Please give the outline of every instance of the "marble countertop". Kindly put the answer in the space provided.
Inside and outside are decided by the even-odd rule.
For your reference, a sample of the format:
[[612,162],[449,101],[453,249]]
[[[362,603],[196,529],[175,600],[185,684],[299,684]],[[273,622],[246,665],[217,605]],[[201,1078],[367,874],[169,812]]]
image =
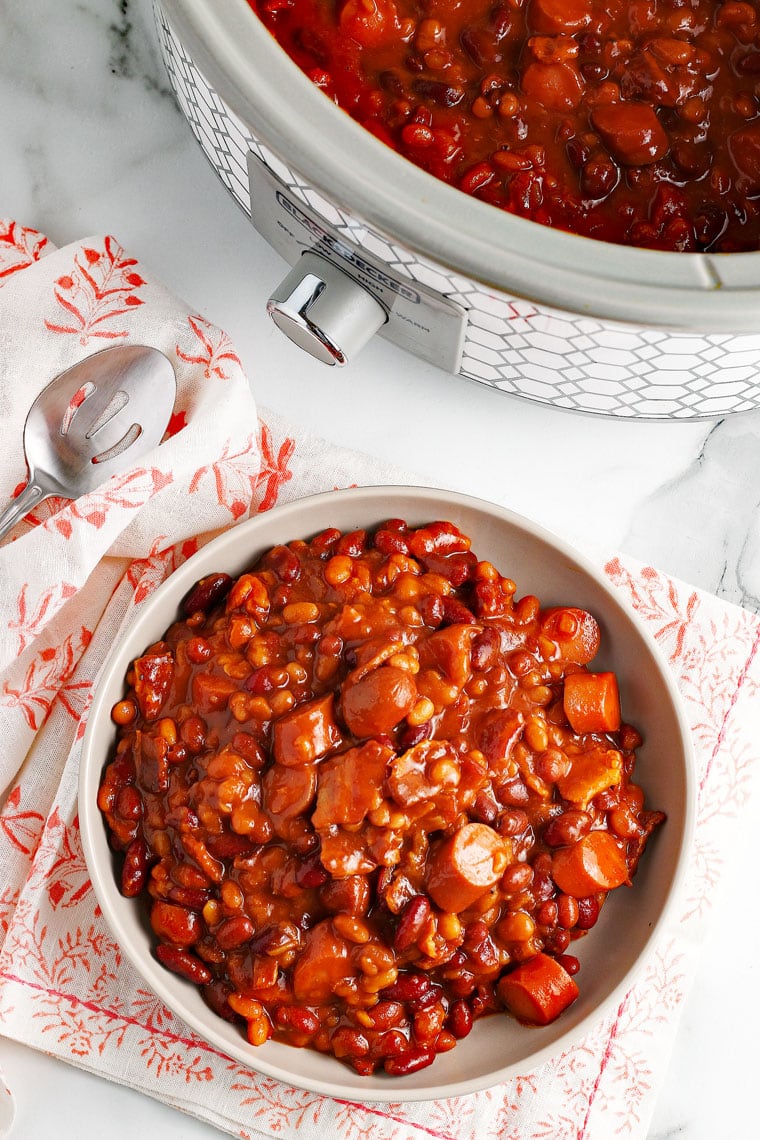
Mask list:
[[[0,4],[0,213],[44,231],[57,245],[104,230],[113,234],[171,288],[233,337],[259,403],[322,435],[529,514],[593,556],[621,550],[755,612],[760,606],[760,411],[713,421],[663,423],[586,417],[516,400],[439,371],[377,337],[348,370],[332,370],[309,359],[284,340],[265,315],[265,299],[287,270],[218,183],[175,105],[158,53],[149,0],[81,0],[74,6],[47,0]],[[751,841],[760,826],[760,806],[756,802],[716,905],[698,976],[684,1011],[670,1069],[651,1125],[650,1140],[679,1135],[696,1140],[756,1135],[756,1032],[760,1011],[757,959],[758,909],[744,900],[757,894]],[[162,1105],[1,1040],[0,1062],[18,1103],[13,1136],[89,1140],[104,1134],[128,1140],[161,1130],[164,1138],[210,1138],[215,1131]],[[734,948],[739,913],[740,946]]]

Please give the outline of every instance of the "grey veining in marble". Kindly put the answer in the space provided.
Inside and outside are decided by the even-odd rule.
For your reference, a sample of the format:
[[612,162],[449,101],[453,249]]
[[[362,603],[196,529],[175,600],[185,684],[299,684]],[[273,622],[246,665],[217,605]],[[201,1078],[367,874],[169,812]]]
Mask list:
[[628,552],[645,559],[651,546],[653,532],[659,535],[659,567],[757,613],[760,608],[760,445],[760,416],[755,412],[716,421],[710,429],[698,454],[679,476],[669,480],[641,503],[635,511],[623,544]]

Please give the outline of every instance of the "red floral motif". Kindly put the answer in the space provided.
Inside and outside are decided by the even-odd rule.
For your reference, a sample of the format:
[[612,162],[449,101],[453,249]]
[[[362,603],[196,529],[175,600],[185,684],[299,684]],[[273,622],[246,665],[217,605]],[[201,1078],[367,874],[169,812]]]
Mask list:
[[99,530],[105,525],[109,511],[113,509],[135,510],[140,508],[155,494],[173,482],[173,475],[156,468],[136,468],[120,475],[115,475],[100,489],[71,502],[63,500],[66,505],[63,510],[49,518],[44,525],[59,532],[64,538],[69,538],[73,532],[73,520],[80,520]]
[[46,625],[58,612],[65,603],[77,593],[76,587],[70,583],[62,582],[44,591],[36,600],[33,609],[29,610],[27,598],[28,583],[22,587],[17,600],[17,618],[8,622],[8,629],[18,631],[19,643],[18,654],[22,653],[33,640],[38,637]]
[[0,948],[3,943],[11,924],[16,908],[20,892],[16,889],[9,887],[5,887],[0,894]]
[[430,1131],[435,1135],[450,1137],[454,1138],[465,1135],[466,1130],[471,1132],[472,1126],[475,1122],[476,1104],[473,1097],[454,1097],[430,1103]]
[[105,327],[144,302],[136,292],[146,282],[134,268],[138,263],[136,259],[127,257],[123,248],[114,238],[106,236],[103,249],[85,248],[76,254],[71,272],[58,278],[53,290],[56,301],[65,312],[69,323],[60,323],[46,319],[44,323],[47,329],[56,333],[77,335],[81,344],[85,347],[91,339],[120,339],[129,336],[125,327]]
[[140,1052],[148,1069],[154,1070],[157,1078],[184,1076],[185,1083],[214,1081],[214,1074],[212,1067],[203,1061],[200,1054],[189,1055],[186,1049],[178,1048],[176,1043],[151,1032],[141,1043],[142,1047]]
[[266,511],[276,503],[281,486],[292,478],[292,472],[288,466],[296,447],[295,439],[285,437],[276,454],[271,429],[261,418],[259,422],[260,431],[259,444],[261,456],[261,466],[256,484],[256,489],[263,487],[264,491],[257,508],[258,513]]
[[140,603],[171,573],[198,550],[198,539],[190,539],[170,547],[162,548],[165,537],[161,536],[154,541],[148,554],[145,558],[133,561],[127,571],[126,576],[134,591],[133,601],[136,605]]
[[46,719],[56,698],[73,719],[78,721],[82,713],[85,701],[91,687],[91,680],[70,680],[78,661],[91,639],[91,632],[82,626],[78,632],[70,634],[60,645],[43,647],[33,659],[27,669],[20,687],[15,688],[6,680],[0,692],[0,704],[22,712],[30,729],[37,730]]
[[[322,1098],[306,1091],[292,1089],[270,1078],[260,1076],[248,1069],[235,1065],[232,1069],[234,1076],[231,1086],[232,1091],[252,1094],[242,1096],[239,1101],[241,1107],[255,1105],[257,1122],[277,1133],[287,1127],[297,1130],[311,1122],[315,1126],[319,1121]],[[358,1107],[348,1105],[341,1101],[341,1107]],[[363,1133],[356,1133],[358,1138]],[[371,1137],[371,1131],[366,1138]]]
[[48,243],[47,238],[33,229],[21,226],[14,221],[0,220],[0,286],[12,274],[29,266],[41,258]]
[[137,989],[130,1005],[131,1013],[134,1018],[142,1024],[158,1031],[171,1031],[172,1027],[176,1025],[176,1021],[172,1013],[160,999],[149,990]]
[[[113,507],[136,509],[142,506],[154,494],[173,482],[173,476],[156,468],[136,468],[122,475],[115,475],[100,489],[76,500],[71,500],[57,496],[49,497],[23,519],[31,527],[47,525],[68,539],[73,532],[72,520],[79,519],[99,530],[105,524],[108,510]],[[17,497],[26,486],[25,481],[14,488],[13,497]]]
[[233,519],[238,519],[247,513],[250,509],[252,498],[259,483],[259,471],[258,456],[253,435],[247,438],[242,447],[234,451],[229,441],[225,446],[219,459],[215,464],[201,466],[194,474],[189,486],[189,492],[193,494],[199,491],[204,481],[210,476],[213,480],[218,503],[229,511]]
[[184,429],[187,426],[186,411],[180,411],[172,413],[166,430],[165,437],[170,438],[174,436]]
[[177,343],[175,350],[179,358],[186,362],[203,366],[205,378],[210,379],[212,375],[224,380],[229,379],[229,374],[226,370],[227,364],[232,363],[242,368],[240,360],[233,348],[232,342],[226,333],[212,325],[204,318],[196,315],[188,318],[188,323],[200,347],[199,354],[185,353]]
[[20,810],[21,800],[21,786],[17,785],[8,796],[0,818],[0,828],[13,847],[25,855],[31,855],[37,845],[44,821],[44,816],[38,812],[30,810]]
[[40,840],[29,881],[32,886],[43,885],[52,909],[75,907],[92,889],[81,847],[78,816],[68,826],[62,819],[56,806],[46,822]]
[[674,641],[669,654],[670,661],[674,661],[682,653],[684,638],[690,623],[694,621],[699,604],[698,594],[692,591],[684,604],[678,594],[676,584],[671,580],[663,577],[650,567],[641,568],[642,587],[616,557],[605,565],[605,571],[615,584],[626,589],[633,607],[646,619],[657,624],[654,635],[658,641]]

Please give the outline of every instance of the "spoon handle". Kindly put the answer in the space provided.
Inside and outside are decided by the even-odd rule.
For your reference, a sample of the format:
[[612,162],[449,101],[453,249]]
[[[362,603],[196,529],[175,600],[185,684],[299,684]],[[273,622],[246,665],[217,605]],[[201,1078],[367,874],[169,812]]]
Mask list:
[[21,493],[14,499],[0,516],[0,540],[19,521],[42,500],[51,494],[34,481],[30,481]]

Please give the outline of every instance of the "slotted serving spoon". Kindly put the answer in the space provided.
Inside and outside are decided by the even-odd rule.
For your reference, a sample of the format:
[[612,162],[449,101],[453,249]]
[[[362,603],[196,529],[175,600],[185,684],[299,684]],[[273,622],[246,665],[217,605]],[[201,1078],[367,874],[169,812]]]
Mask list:
[[56,495],[74,499],[96,488],[116,472],[127,468],[160,442],[172,413],[176,392],[176,379],[172,365],[162,352],[147,346],[121,345],[103,349],[61,373],[42,390],[29,410],[24,429],[24,448],[28,471],[28,485],[0,516],[0,539],[43,498]]

